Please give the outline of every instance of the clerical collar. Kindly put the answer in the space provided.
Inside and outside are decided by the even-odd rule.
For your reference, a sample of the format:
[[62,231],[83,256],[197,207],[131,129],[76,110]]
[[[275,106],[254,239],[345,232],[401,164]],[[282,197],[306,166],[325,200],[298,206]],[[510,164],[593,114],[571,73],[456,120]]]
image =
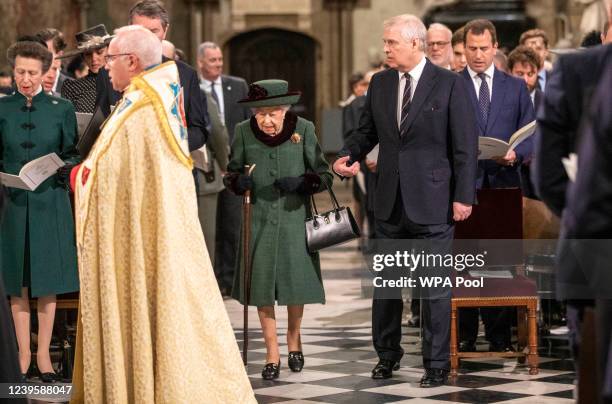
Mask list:
[[274,136],[271,136],[263,132],[258,126],[255,116],[250,117],[250,127],[256,138],[269,147],[276,147],[290,139],[293,134],[294,134],[298,118],[296,114],[291,111],[287,111],[284,118],[283,127],[280,133]]

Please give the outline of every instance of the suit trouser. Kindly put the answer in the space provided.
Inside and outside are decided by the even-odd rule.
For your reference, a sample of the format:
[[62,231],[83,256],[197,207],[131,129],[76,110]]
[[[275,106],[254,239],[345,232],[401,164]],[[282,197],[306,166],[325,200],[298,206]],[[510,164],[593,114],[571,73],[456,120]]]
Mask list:
[[215,274],[220,287],[232,288],[233,280],[238,254],[240,250],[240,240],[241,218],[242,197],[235,195],[230,191],[226,189],[219,193],[218,197],[217,218],[217,231],[215,255]]
[[[421,288],[420,293],[423,316],[422,320],[423,330],[422,354],[424,367],[431,368],[449,369],[450,317],[450,300],[451,294],[449,286],[435,288]],[[404,351],[401,347],[401,321],[404,301],[400,298],[380,298],[385,293],[380,289],[375,287],[372,310],[372,325],[373,343],[380,359],[399,361],[403,355]],[[377,241],[388,239],[415,239],[440,240],[449,254],[455,227],[451,224],[429,225],[420,225],[409,220],[404,211],[399,189],[398,196],[391,217],[386,221],[376,220],[376,235]]]
[[211,193],[209,194],[197,196],[198,208],[198,215],[204,236],[206,245],[211,262],[214,268],[215,261],[216,225],[217,215],[218,197],[219,193]]
[[461,341],[466,341],[473,344],[477,340],[478,326],[478,317],[480,311],[485,327],[485,334],[488,341],[492,344],[504,347],[511,345],[511,336],[512,314],[516,315],[516,309],[509,307],[483,307],[481,308],[463,308],[459,309],[459,336]]

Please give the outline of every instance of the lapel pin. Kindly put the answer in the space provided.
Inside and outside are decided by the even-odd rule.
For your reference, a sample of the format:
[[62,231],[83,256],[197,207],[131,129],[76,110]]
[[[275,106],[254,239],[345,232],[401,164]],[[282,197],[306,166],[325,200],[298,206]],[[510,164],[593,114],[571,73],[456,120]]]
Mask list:
[[293,134],[290,139],[291,139],[292,142],[298,144],[296,143],[300,143],[301,139],[301,137],[297,132]]
[[227,90],[230,91],[231,91],[231,86],[227,86]]

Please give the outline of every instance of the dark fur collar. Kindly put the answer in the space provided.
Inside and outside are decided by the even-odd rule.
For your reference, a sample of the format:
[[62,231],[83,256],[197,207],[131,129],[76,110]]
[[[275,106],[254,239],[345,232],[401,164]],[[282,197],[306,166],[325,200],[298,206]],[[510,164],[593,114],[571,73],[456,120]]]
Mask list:
[[291,138],[295,131],[298,118],[296,114],[291,111],[287,111],[285,115],[282,132],[275,136],[268,135],[259,129],[255,116],[252,116],[250,120],[250,126],[256,138],[267,146],[272,147],[278,146]]

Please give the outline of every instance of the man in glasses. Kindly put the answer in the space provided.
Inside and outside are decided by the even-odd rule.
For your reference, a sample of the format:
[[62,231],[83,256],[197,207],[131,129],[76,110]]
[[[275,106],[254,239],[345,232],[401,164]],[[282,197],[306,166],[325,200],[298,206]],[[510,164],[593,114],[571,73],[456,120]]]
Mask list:
[[451,46],[452,32],[447,26],[439,23],[434,23],[429,26],[427,33],[426,54],[429,60],[434,64],[438,66],[449,70],[451,69],[452,53],[453,51]]

